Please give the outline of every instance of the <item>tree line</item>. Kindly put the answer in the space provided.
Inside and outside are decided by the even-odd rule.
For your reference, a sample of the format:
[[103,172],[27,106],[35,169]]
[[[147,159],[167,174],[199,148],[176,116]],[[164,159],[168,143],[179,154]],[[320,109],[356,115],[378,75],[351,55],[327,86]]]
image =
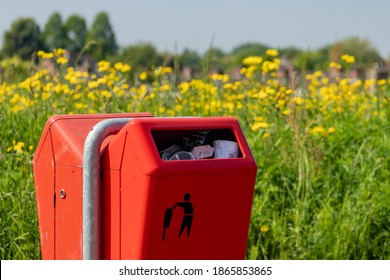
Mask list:
[[38,50],[51,51],[57,48],[62,48],[76,54],[84,51],[93,55],[98,59],[105,59],[110,56],[115,55],[118,50],[115,36],[107,13],[103,12],[97,14],[89,30],[84,18],[78,15],[71,15],[64,22],[59,12],[54,12],[47,21],[42,31],[40,27],[33,18],[20,18],[12,23],[10,29],[4,32],[3,37],[3,44],[1,52],[3,57],[7,57],[18,56],[23,59],[28,60]]
[[[90,27],[87,26],[86,21],[82,16],[74,14],[63,20],[60,12],[55,12],[49,17],[42,30],[33,18],[19,18],[12,23],[10,29],[3,33],[3,43],[0,53],[0,59],[4,59],[17,56],[24,60],[31,60],[37,50],[51,51],[57,48],[62,48],[67,50],[73,58],[85,55],[90,55],[97,61],[105,59],[113,62],[120,61],[130,64],[135,69],[147,68],[153,65],[163,65],[185,67],[189,67],[195,72],[200,72],[206,69],[228,70],[234,67],[241,67],[243,58],[250,56],[262,56],[271,46],[261,43],[245,43],[236,47],[230,52],[225,52],[219,48],[211,47],[204,54],[200,54],[196,51],[189,49],[184,49],[180,54],[160,53],[155,46],[149,43],[141,43],[125,46],[118,46],[109,16],[106,12],[101,12],[96,15]],[[378,51],[369,40],[355,36],[343,39],[335,43],[326,45],[315,50],[304,50],[295,47],[279,48],[279,56],[288,60],[297,71],[326,70],[330,61],[337,61],[342,54],[354,55],[356,59],[355,68],[362,71],[383,60]]]

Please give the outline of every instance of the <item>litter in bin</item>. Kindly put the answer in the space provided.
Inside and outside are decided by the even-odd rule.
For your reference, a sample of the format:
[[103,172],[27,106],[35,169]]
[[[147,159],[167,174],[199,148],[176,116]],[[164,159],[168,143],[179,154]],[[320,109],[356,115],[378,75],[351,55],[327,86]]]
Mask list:
[[213,145],[215,149],[214,158],[237,158],[239,154],[239,150],[238,145],[236,142],[224,140],[217,140],[213,142]]
[[231,137],[218,137],[214,131],[206,130],[195,130],[180,136],[172,137],[172,142],[166,144],[172,145],[167,148],[161,151],[159,153],[162,160],[191,160],[196,159],[219,158],[237,158],[240,156],[240,152],[237,141],[230,141]]
[[176,153],[169,158],[169,160],[194,160],[195,158],[191,153],[184,151],[180,151]]
[[182,151],[182,148],[179,146],[175,144],[160,152],[162,160],[169,160],[172,156],[174,154],[180,151]]
[[191,153],[196,159],[201,159],[208,158],[212,157],[214,152],[214,148],[209,145],[202,145],[204,146],[200,146],[194,147]]
[[182,138],[183,144],[183,150],[188,151],[190,151],[195,147],[199,146],[204,145],[207,135],[210,132],[207,130],[200,130],[198,131],[197,131],[189,137],[184,137]]

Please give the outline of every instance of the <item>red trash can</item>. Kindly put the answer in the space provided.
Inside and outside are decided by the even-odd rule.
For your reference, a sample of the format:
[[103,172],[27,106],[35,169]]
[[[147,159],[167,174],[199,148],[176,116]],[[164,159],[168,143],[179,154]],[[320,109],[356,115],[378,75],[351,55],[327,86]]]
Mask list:
[[[245,255],[257,166],[237,120],[231,117],[209,117],[155,118],[147,113],[133,114],[55,116],[48,121],[33,159],[33,165],[43,259],[238,259],[244,259]],[[108,134],[106,130],[111,120],[121,119],[121,126]],[[99,139],[94,153],[90,152],[91,140],[96,134]],[[91,154],[97,154],[96,162],[89,159]],[[89,179],[96,180],[97,184],[90,184]],[[225,153],[229,144],[233,150]],[[99,134],[104,126],[103,137]]]

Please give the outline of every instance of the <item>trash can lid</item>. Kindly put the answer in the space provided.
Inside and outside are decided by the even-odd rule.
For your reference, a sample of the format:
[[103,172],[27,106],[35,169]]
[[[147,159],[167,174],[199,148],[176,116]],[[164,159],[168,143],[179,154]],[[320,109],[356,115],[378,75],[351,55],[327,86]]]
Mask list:
[[[120,114],[85,114],[63,115],[55,115],[50,117],[47,121],[33,158],[32,163],[33,165],[37,163],[44,145],[52,145],[53,152],[53,156],[55,159],[55,164],[57,164],[82,167],[82,159],[84,142],[88,134],[92,127],[104,119],[113,118],[151,117],[153,117],[153,115],[149,113],[122,113]],[[47,137],[50,133],[51,141],[47,141]]]

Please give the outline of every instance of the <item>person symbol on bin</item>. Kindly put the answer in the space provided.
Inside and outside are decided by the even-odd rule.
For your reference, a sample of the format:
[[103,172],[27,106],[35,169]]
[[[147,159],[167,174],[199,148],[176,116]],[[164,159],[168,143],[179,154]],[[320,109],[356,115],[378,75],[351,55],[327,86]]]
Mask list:
[[191,236],[190,235],[191,228],[192,224],[194,211],[193,208],[192,204],[190,201],[191,197],[190,193],[186,193],[184,196],[184,202],[178,202],[171,208],[175,209],[176,207],[174,206],[178,206],[182,208],[183,208],[184,215],[183,218],[178,237],[180,238],[180,237],[185,229],[187,229],[187,237]]

